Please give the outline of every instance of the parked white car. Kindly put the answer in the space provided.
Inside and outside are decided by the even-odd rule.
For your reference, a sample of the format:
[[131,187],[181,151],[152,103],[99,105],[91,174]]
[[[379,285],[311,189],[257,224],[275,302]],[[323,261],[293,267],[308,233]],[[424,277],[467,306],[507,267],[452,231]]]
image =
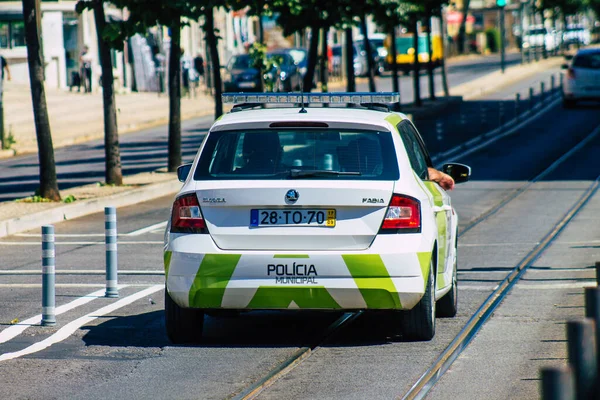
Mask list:
[[567,29],[563,32],[563,41],[565,45],[577,44],[582,45],[589,45],[591,42],[591,34],[589,30],[584,27],[580,25],[568,25]]
[[566,72],[566,76],[563,82],[563,105],[568,108],[575,106],[578,101],[583,100],[600,100],[600,48],[592,48],[588,49],[580,49],[568,64],[564,64],[562,67]]
[[546,51],[552,51],[556,49],[558,44],[557,38],[558,34],[554,31],[549,31],[546,27],[542,26],[533,26],[528,29],[526,34],[524,38],[523,45],[524,48],[540,48],[545,47]]

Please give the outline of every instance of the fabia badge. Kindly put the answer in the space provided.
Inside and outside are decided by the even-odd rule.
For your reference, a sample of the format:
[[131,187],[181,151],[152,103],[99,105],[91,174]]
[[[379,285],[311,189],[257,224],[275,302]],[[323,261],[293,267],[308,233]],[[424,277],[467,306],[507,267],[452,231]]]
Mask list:
[[285,196],[285,202],[288,204],[292,204],[296,203],[299,197],[299,194],[297,190],[291,189],[292,190],[288,190]]

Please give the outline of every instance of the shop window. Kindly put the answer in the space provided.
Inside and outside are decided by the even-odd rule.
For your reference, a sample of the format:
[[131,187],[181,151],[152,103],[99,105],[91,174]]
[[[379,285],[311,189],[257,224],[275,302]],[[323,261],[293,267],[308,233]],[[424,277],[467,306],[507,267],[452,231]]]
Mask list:
[[18,47],[22,47],[26,46],[24,24],[24,22],[20,21],[9,21],[5,22],[0,22],[0,48],[5,49]]
[[0,23],[0,48],[5,49],[10,47],[9,23]]
[[11,23],[11,41],[12,47],[22,47],[26,46],[25,35],[24,22],[19,22],[15,21]]

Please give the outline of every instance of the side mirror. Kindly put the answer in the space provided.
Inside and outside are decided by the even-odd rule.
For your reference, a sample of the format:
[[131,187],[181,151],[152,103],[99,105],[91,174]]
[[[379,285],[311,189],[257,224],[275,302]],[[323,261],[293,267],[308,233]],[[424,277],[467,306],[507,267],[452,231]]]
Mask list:
[[191,171],[192,163],[188,163],[182,165],[177,168],[177,173],[178,179],[181,183],[186,181],[190,171]]
[[566,60],[572,60],[574,56],[572,55],[566,55],[564,56]]
[[562,64],[561,67],[561,69],[565,70],[569,68],[568,64]]
[[443,172],[451,176],[454,180],[456,184],[463,183],[469,181],[471,174],[471,168],[467,165],[456,163],[450,163],[448,164],[444,164],[442,168]]

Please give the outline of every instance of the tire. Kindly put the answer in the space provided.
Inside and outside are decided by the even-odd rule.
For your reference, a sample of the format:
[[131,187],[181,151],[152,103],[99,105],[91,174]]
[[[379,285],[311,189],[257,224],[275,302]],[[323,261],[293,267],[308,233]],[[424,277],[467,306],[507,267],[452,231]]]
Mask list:
[[199,343],[202,339],[202,333],[204,321],[204,313],[196,309],[188,309],[180,307],[175,303],[169,294],[165,286],[165,322],[166,332],[169,339],[173,344]]
[[402,312],[402,327],[403,337],[409,340],[420,341],[429,341],[434,337],[436,321],[435,282],[433,261],[432,257],[425,293],[418,304],[411,310]]
[[[453,269],[454,269],[452,281],[452,287],[450,291],[440,299],[437,301],[436,308],[436,313],[437,317],[446,318],[451,318],[456,316],[458,308],[458,301],[457,278],[457,262],[455,258]],[[458,238],[455,242],[455,257],[456,257],[457,246],[456,245]]]
[[576,105],[576,100],[563,98],[563,107],[569,109],[574,108]]

